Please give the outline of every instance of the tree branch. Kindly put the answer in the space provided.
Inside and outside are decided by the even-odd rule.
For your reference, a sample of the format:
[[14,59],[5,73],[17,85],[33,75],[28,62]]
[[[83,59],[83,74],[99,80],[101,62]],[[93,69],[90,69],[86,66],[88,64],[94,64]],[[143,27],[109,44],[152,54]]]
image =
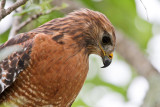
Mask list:
[[156,70],[150,62],[141,51],[137,45],[135,44],[137,43],[135,43],[122,34],[122,32],[116,31],[117,39],[117,43],[116,50],[118,53],[119,54],[131,65],[136,69],[136,72],[137,70],[139,74],[147,78],[148,79],[152,74],[156,74],[159,75],[158,71]]
[[[41,16],[46,15],[56,10],[60,10],[64,8],[65,7],[55,7],[43,13],[41,12],[34,15],[30,17],[26,20],[21,23],[22,24],[18,23],[21,22],[19,20],[21,19],[16,16],[14,19],[15,20],[13,24],[12,23],[12,27],[9,37],[9,39],[13,37],[24,27],[28,24],[32,22],[32,21],[37,19]],[[15,25],[17,26],[14,26]]]
[[13,11],[17,9],[19,7],[27,2],[29,0],[19,0],[7,9],[4,9],[5,1],[6,0],[2,0],[1,2],[1,6],[2,6],[0,10],[0,21],[2,19]]
[[56,10],[60,9],[62,8],[55,7],[53,8],[48,11],[44,13],[42,13],[42,12],[34,15],[30,17],[25,21],[20,24],[16,29],[16,33],[17,32],[23,28],[23,27],[32,22],[32,21],[37,19],[41,16],[46,15]]
[[42,17],[42,13],[37,13],[39,14],[36,14],[30,17],[26,20],[23,22],[18,26],[17,27],[15,30],[16,30],[16,32],[20,31],[23,27],[32,22],[32,21],[38,19],[41,15]]
[[118,31],[116,32],[117,36],[117,46],[116,50],[120,56],[121,55],[130,65],[132,65],[135,70],[141,75],[145,77],[148,81],[150,86],[148,91],[144,100],[144,104],[143,102],[142,107],[160,107],[160,88],[159,84],[160,78],[160,74],[157,69],[155,69],[148,59],[145,56],[134,42],[129,39],[120,32]]
[[[20,24],[22,17],[23,16],[14,16],[13,19],[12,27],[11,28],[8,39],[10,39],[14,37],[18,32],[17,30],[16,30],[18,25]],[[19,9],[18,7],[18,12],[21,12],[22,10],[21,6]]]
[[6,1],[7,0],[2,0],[0,6],[0,10],[3,9],[4,9]]

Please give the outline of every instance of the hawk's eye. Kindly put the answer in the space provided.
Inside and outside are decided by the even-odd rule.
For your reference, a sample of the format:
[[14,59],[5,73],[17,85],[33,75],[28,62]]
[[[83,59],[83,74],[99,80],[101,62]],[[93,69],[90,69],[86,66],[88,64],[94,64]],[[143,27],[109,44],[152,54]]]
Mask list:
[[111,42],[111,41],[110,37],[106,36],[105,35],[102,39],[102,43],[106,45],[106,44],[110,44]]

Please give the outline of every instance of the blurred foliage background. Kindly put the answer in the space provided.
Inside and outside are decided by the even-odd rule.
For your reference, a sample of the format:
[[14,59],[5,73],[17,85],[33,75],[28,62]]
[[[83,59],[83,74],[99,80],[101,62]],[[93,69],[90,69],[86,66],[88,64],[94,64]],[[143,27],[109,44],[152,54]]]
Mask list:
[[[79,3],[82,5],[87,8],[102,12],[103,13],[107,16],[114,26],[117,29],[121,31],[125,34],[138,45],[144,54],[145,55],[147,55],[146,50],[148,42],[151,39],[152,35],[152,24],[141,18],[138,14],[136,8],[135,0],[123,0],[119,1],[115,0],[75,0],[73,1]],[[132,67],[124,61],[122,57],[120,56],[115,52],[115,56],[113,62],[116,61],[120,61],[124,63],[129,69],[130,70],[126,72],[131,72],[131,76],[132,77],[127,80],[128,82],[124,85],[118,85],[110,82],[104,79],[105,78],[101,75],[105,75],[103,71],[107,72],[111,69],[101,69],[102,63],[100,58],[96,56],[91,56],[90,61],[90,68],[89,73],[81,92],[76,100],[73,105],[73,107],[87,107],[96,105],[96,101],[97,103],[102,96],[103,98],[105,94],[102,92],[106,92],[106,90],[110,90],[113,93],[115,93],[119,95],[123,98],[126,103],[129,101],[128,96],[128,89],[130,86],[132,82],[138,75]],[[18,16],[22,16],[22,22],[32,15],[41,12],[43,13],[47,11],[55,6],[56,5],[52,4],[53,0],[29,0],[26,4],[22,6],[23,10],[19,13],[14,14],[13,17]],[[39,26],[48,21],[58,17],[63,17],[65,14],[59,10],[67,8],[67,6],[73,6],[66,3],[68,2],[64,2],[63,4],[59,6],[57,10],[50,13],[50,14],[42,16],[32,22],[19,31],[22,32],[26,32]],[[1,34],[0,35],[0,44],[4,43],[8,38],[9,33],[11,28],[8,29],[8,30]],[[92,95],[90,94],[88,93],[92,93]],[[13,1],[14,3],[14,0],[10,0]]]

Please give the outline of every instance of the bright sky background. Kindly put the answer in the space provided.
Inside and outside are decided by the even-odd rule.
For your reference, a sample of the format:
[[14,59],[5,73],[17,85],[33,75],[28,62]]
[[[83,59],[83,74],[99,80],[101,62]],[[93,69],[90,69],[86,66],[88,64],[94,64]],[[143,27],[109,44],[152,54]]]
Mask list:
[[[101,87],[97,87],[88,93],[86,93],[83,90],[79,96],[84,98],[84,102],[85,102],[93,107],[93,105],[95,105],[94,107],[140,107],[140,106],[143,102],[144,97],[146,92],[149,87],[147,82],[144,78],[139,76],[134,79],[131,84],[128,91],[128,95],[129,101],[125,102],[124,98],[118,93],[116,93],[111,90],[107,88]],[[160,71],[160,65],[159,67],[160,61],[160,13],[159,15],[160,7],[160,1],[156,0],[142,0],[142,1],[145,6],[145,8],[142,4],[140,0],[134,0],[136,1],[137,11],[142,18],[154,24],[153,27],[153,33],[154,35],[150,41],[148,45],[147,51],[149,55],[148,57],[149,59],[156,68]],[[130,68],[128,64],[123,61],[119,60],[117,60],[116,55],[115,55],[113,63],[107,68],[103,70],[100,74],[103,80],[116,85],[121,86],[128,84],[132,76],[132,73]],[[0,22],[0,34],[7,30],[10,26],[12,22],[12,15],[8,15],[7,17]],[[91,78],[97,73],[96,71],[98,70],[93,70],[96,72],[92,72],[92,75],[87,78]],[[84,86],[83,88],[93,87],[92,86],[92,84],[87,85],[89,86]],[[7,0],[7,6],[12,4],[11,3],[11,2]],[[97,58],[97,59],[100,63],[102,65],[101,59]],[[147,15],[148,13],[149,20],[147,20]],[[82,97],[81,95],[82,93],[85,93]],[[90,56],[92,57],[99,57],[97,56]],[[146,7],[147,11],[145,9]],[[97,96],[96,98],[94,97]]]
[[[11,14],[7,16],[3,19],[1,20],[0,25],[0,34],[1,34],[10,28],[10,27],[12,23],[12,19],[13,11]],[[6,3],[5,8],[8,8],[11,4],[12,6],[12,2],[7,0]]]

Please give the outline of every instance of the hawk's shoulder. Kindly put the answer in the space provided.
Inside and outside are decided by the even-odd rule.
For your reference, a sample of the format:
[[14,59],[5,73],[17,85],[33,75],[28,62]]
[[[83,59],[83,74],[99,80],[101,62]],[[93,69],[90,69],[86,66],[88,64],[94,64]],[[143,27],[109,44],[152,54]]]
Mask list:
[[8,87],[13,83],[20,72],[24,70],[24,69],[28,67],[30,58],[30,55],[33,43],[33,38],[35,34],[33,33],[22,33],[9,40],[0,46],[0,94]]

